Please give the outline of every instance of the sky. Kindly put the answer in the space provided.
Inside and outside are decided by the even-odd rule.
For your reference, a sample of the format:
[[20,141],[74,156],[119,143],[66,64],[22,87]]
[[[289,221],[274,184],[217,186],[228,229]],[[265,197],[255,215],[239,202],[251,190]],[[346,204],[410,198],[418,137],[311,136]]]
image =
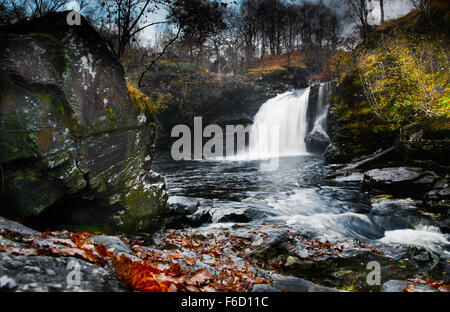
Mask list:
[[[397,18],[406,14],[412,10],[413,6],[411,0],[384,0],[385,14],[385,19],[388,20]],[[371,0],[371,13],[369,17],[369,22],[372,24],[376,24],[380,22],[380,9],[378,0]],[[155,42],[155,38],[160,30],[157,26],[151,27],[144,30],[141,37],[150,43]],[[162,9],[151,15],[151,21],[164,21],[166,16],[166,11]],[[328,5],[335,6],[337,5],[338,1],[341,2],[342,0],[298,0],[294,2],[306,1],[316,3],[321,1]],[[75,0],[68,4],[67,9],[79,11],[79,3]],[[228,3],[232,6],[235,1],[238,6],[241,0],[221,0]],[[344,8],[336,8],[336,10],[341,10]]]
[[[402,16],[408,13],[413,9],[413,5],[411,0],[385,0],[384,8],[385,14],[385,19],[388,20],[397,18]],[[380,15],[381,17],[379,3],[378,1],[371,1],[371,5],[373,9],[370,18],[370,22],[378,24],[380,21]]]

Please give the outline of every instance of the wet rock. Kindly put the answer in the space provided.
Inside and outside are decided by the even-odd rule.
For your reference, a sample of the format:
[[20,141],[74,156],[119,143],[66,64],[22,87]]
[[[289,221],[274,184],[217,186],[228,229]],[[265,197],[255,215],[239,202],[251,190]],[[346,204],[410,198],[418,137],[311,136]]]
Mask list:
[[352,173],[348,175],[339,176],[334,179],[335,181],[340,182],[356,182],[360,183],[363,179],[364,178],[364,174],[362,173]]
[[395,198],[390,195],[382,195],[380,196],[376,196],[371,199],[371,204],[370,217],[374,222],[382,227],[386,231],[388,231],[407,228],[416,223],[423,223],[427,222],[428,218],[420,213],[420,208],[422,208],[424,204],[421,200],[416,200],[409,198]]
[[287,267],[288,267],[300,264],[300,262],[299,258],[291,256],[288,256],[284,265]]
[[450,199],[450,187],[446,187],[439,190],[433,190],[426,194],[428,198],[441,200],[442,199]]
[[326,133],[325,132],[316,130],[308,135],[305,139],[307,144],[307,149],[309,152],[322,154],[327,148],[330,143],[330,139]]
[[[33,291],[40,292],[83,291],[96,292],[100,291],[111,292],[129,291],[130,289],[112,272],[102,267],[100,267],[79,259],[63,257],[59,258],[54,257],[38,256],[30,257],[14,255],[6,253],[0,253],[0,291],[24,291],[29,292]],[[78,272],[79,267],[79,280],[72,272]]]
[[199,201],[197,200],[198,199],[181,196],[170,196],[167,203],[168,205],[169,213],[171,213],[181,215],[189,215],[195,213],[197,210],[199,205]]
[[132,255],[133,254],[133,250],[118,237],[116,236],[112,236],[102,235],[100,236],[94,236],[91,238],[94,242],[104,246],[106,249],[110,249],[114,250],[115,254],[117,255],[121,253],[126,253],[124,254]]
[[394,198],[390,196],[381,196],[379,197],[375,197],[371,199],[371,206],[372,204],[371,212],[378,215],[391,215],[400,212],[406,213],[411,212],[416,212],[422,204],[422,201],[409,198]]
[[11,221],[0,216],[0,233],[7,232],[11,232],[19,234],[28,237],[39,236],[40,232],[34,230],[19,223]]
[[437,292],[439,291],[427,285],[424,285],[402,280],[389,280],[381,285],[381,287],[380,291],[383,292],[401,292],[407,287],[412,285],[417,291],[428,292]]
[[430,200],[434,202],[444,200],[450,199],[450,189],[449,185],[448,180],[438,180],[433,186],[431,191],[427,192],[424,196],[425,200]]
[[395,157],[398,157],[398,146],[392,146],[392,147],[376,152],[368,156],[365,156],[354,160],[344,168],[341,170],[346,171],[353,171],[357,169],[368,169],[375,168],[375,166],[380,166],[380,164],[384,163],[391,160],[395,159]]
[[249,257],[255,262],[259,261],[270,262],[271,259],[278,258],[282,259],[287,257],[288,253],[289,253],[287,244],[285,245],[288,239],[288,229],[276,229],[273,231],[268,232],[267,238],[263,240],[259,246],[253,250],[248,253]]
[[418,246],[410,246],[408,251],[410,260],[412,264],[421,269],[425,271],[430,271],[434,269],[439,263],[440,259],[439,255],[432,251],[426,248]]
[[242,205],[236,205],[236,208],[232,205],[228,205],[227,207],[219,208],[207,208],[211,218],[212,223],[232,222],[241,223],[246,223],[252,221],[266,218],[270,216],[274,216],[278,214],[272,207],[266,205],[261,203],[254,202],[245,202],[246,206],[245,208],[241,208]]
[[364,172],[364,178],[361,185],[361,191],[369,191],[374,189],[379,190],[386,191],[392,194],[409,195],[415,197],[419,197],[432,187],[433,183],[438,179],[435,173],[431,171],[427,171],[421,168],[411,167],[387,167],[389,168],[375,169]]
[[272,286],[265,284],[257,284],[255,285],[254,285],[251,291],[252,292],[282,292],[282,290],[280,290]]
[[212,218],[209,209],[206,209],[202,208],[197,210],[194,214],[186,216],[187,222],[186,221],[187,224],[195,227],[200,226],[205,223],[210,223]]
[[[295,256],[294,258],[301,259],[307,259],[309,255],[307,247],[303,242],[297,241],[289,248],[291,254]],[[297,264],[295,260],[291,264],[295,266]]]
[[296,277],[288,276],[284,276],[277,274],[271,274],[270,277],[273,281],[269,290],[268,286],[264,287],[259,286],[251,291],[272,291],[272,288],[276,289],[277,291],[300,292],[340,292],[340,290],[334,288],[326,287],[318,285],[306,280]]
[[66,12],[47,15],[41,18],[11,26],[0,40],[5,52],[0,61],[1,104],[0,109],[0,163],[4,172],[4,191],[0,195],[0,213],[8,217],[47,228],[56,224],[78,225],[119,229],[124,232],[150,231],[161,226],[160,215],[165,214],[167,197],[163,180],[155,180],[150,168],[156,134],[151,117],[132,109],[122,66],[87,20],[82,20],[81,26],[71,27],[66,22]]
[[167,218],[165,223],[168,228],[181,228],[186,225],[199,225],[208,221],[210,217],[205,216],[202,218],[201,214],[193,216],[198,209],[199,205],[199,200],[193,198],[181,196],[170,196],[168,202],[168,209]]
[[212,222],[214,223],[227,222],[231,222],[244,223],[252,221],[252,220],[261,219],[268,216],[268,214],[262,211],[252,208],[223,209],[217,208],[219,209],[210,209],[210,213],[212,216]]
[[325,162],[328,163],[343,163],[347,162],[351,160],[351,156],[350,156],[345,153],[340,149],[333,143],[332,143],[325,149],[324,154]]

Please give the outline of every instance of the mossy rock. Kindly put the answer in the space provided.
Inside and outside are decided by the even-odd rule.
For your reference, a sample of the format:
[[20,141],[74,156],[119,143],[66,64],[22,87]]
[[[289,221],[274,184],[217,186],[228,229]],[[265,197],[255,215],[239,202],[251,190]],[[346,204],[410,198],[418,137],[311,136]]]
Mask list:
[[[0,41],[5,52],[0,62],[0,163],[4,176],[4,189],[0,201],[1,213],[24,222],[43,222],[51,220],[46,226],[57,226],[73,220],[72,226],[92,226],[106,224],[111,228],[118,228],[118,224],[110,223],[117,211],[127,211],[130,217],[123,230],[130,232],[155,230],[161,223],[159,214],[164,214],[167,197],[164,184],[146,182],[138,177],[146,175],[150,168],[153,150],[155,135],[153,120],[143,120],[132,108],[122,66],[95,30],[82,18],[82,26],[70,27],[66,21],[66,12],[52,14],[13,26],[0,36]],[[76,217],[82,208],[92,221],[85,225],[82,218]],[[120,198],[113,203],[108,204],[111,198]],[[82,203],[83,207],[77,207],[76,202]]]

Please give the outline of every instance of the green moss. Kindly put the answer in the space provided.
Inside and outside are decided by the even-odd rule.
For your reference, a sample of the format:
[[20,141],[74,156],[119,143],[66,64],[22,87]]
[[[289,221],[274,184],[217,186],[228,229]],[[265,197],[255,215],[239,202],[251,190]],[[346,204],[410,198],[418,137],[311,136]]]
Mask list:
[[113,109],[112,108],[108,108],[106,111],[107,117],[111,119],[114,119],[116,115]]
[[27,117],[14,113],[15,103],[15,94],[10,92],[4,94],[1,99],[2,103],[2,107],[0,110],[0,134],[2,138],[0,141],[0,162],[4,162],[19,158],[37,157],[37,150],[33,138],[33,133],[27,130],[26,126],[29,122]]
[[65,53],[65,45],[60,41],[54,38],[52,35],[40,33],[31,33],[26,36],[41,40],[42,40],[46,48],[46,55],[51,59],[56,70],[54,73],[59,78],[65,71],[69,69],[69,61]]
[[6,40],[22,40],[25,38],[31,38],[35,41],[41,44],[46,49],[44,54],[47,59],[50,60],[53,66],[52,73],[56,78],[60,78],[65,71],[69,69],[69,61],[65,53],[65,45],[59,40],[55,39],[52,35],[44,33],[27,33],[29,34],[22,35],[10,34],[1,36],[1,39]]
[[155,185],[141,185],[131,188],[129,191],[123,194],[122,204],[127,208],[121,213],[115,217],[118,222],[121,231],[125,233],[148,232],[153,232],[159,229],[163,222],[161,217],[165,212],[166,203],[167,199],[167,195],[164,190]]
[[100,227],[94,226],[74,226],[70,229],[74,232],[86,232],[90,233],[94,235],[109,235],[114,234],[114,231],[110,228],[107,226]]
[[52,108],[53,102],[52,97],[50,95],[44,94],[37,94],[36,97],[39,101],[49,108]]
[[1,209],[5,211],[13,207],[13,210],[8,213],[16,218],[23,220],[32,215],[36,215],[40,213],[55,202],[61,195],[58,189],[54,188],[43,176],[39,169],[31,167],[27,167],[14,170],[5,170],[5,192],[9,195],[7,201]]

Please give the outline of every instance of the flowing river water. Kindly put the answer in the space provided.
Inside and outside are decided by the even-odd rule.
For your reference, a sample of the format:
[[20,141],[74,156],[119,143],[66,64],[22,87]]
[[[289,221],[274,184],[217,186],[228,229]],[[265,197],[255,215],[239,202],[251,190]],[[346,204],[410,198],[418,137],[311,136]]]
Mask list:
[[370,241],[374,240],[387,243],[417,244],[432,249],[446,257],[449,257],[449,247],[448,234],[443,234],[428,215],[418,212],[413,201],[404,200],[402,209],[395,205],[372,204],[368,195],[360,192],[359,183],[338,182],[326,177],[333,172],[333,167],[324,165],[321,155],[306,155],[280,158],[278,169],[271,171],[260,171],[260,160],[246,161],[173,161],[169,155],[164,155],[154,162],[154,168],[165,176],[169,196],[180,196],[198,200],[200,209],[240,209],[250,207],[265,212],[250,222],[255,224],[270,223],[278,225],[288,225],[302,232],[308,232],[317,237],[340,237]]
[[[169,196],[178,196],[199,201],[199,209],[226,211],[230,209],[252,209],[253,213],[249,224],[259,224],[266,223],[278,225],[287,225],[316,237],[338,237],[371,241],[388,244],[413,244],[426,247],[440,254],[445,258],[449,258],[450,251],[449,235],[442,231],[430,215],[421,212],[420,204],[411,199],[404,199],[397,201],[371,201],[369,194],[361,193],[358,182],[337,181],[329,177],[336,167],[332,165],[325,165],[321,155],[307,153],[304,141],[306,134],[306,113],[309,89],[281,94],[266,102],[255,117],[251,135],[256,138],[250,145],[248,151],[250,157],[236,157],[232,159],[192,161],[188,160],[173,161],[168,153],[156,157],[153,168],[165,177]],[[270,149],[262,138],[260,128],[274,122],[281,124],[278,141],[280,145],[277,155],[267,154]],[[322,103],[327,86],[323,84],[319,91],[319,106],[322,111],[318,113],[313,127],[325,131],[324,121],[329,106]],[[272,171],[261,170],[261,163],[268,157],[278,157],[278,167]]]

